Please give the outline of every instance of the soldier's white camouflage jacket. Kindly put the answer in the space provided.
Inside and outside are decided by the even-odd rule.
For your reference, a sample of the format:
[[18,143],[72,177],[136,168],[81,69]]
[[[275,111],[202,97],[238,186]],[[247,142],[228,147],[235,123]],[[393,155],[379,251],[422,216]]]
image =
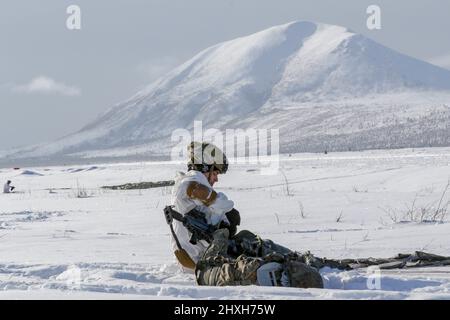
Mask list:
[[[178,172],[175,181],[172,194],[172,204],[175,210],[182,214],[184,214],[195,208],[204,213],[209,224],[217,225],[222,221],[229,222],[224,214],[234,208],[234,202],[228,199],[226,195],[220,192],[216,192],[210,185],[205,175],[198,171],[190,171],[186,173]],[[198,262],[208,246],[208,242],[201,240],[195,246],[189,242],[191,234],[183,225],[181,222],[174,220],[173,223],[174,231],[183,249],[187,252],[194,263]],[[173,236],[171,236],[171,243],[174,253],[178,248]]]

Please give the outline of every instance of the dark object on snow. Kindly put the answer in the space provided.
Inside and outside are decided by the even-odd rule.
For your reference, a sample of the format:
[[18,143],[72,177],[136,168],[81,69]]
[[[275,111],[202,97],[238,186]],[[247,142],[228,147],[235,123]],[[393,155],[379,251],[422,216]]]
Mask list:
[[34,176],[43,176],[43,174],[33,171],[29,170],[24,170],[21,174],[21,175]]
[[111,186],[103,186],[102,188],[106,189],[117,190],[125,190],[144,189],[157,188],[162,187],[171,186],[175,185],[173,180],[169,180],[170,181],[145,182],[135,183],[129,183],[121,185]]
[[7,180],[7,181],[3,187],[3,193],[9,193],[14,192],[12,191],[16,188],[15,187],[11,185],[11,180]]
[[394,269],[411,268],[450,265],[450,257],[441,256],[419,251],[412,254],[399,254],[392,258],[375,258],[353,259],[332,260],[332,259],[314,257],[313,255],[308,252],[304,254],[298,254],[305,263],[319,269],[325,267],[335,268],[343,270],[349,270],[369,267],[372,266],[376,266],[382,269]]

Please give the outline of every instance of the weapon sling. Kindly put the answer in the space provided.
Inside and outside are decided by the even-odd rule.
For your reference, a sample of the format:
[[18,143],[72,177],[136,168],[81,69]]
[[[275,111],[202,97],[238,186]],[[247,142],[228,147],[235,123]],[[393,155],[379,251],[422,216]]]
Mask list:
[[172,235],[175,241],[178,248],[174,253],[177,259],[183,267],[189,268],[194,270],[196,265],[195,263],[186,251],[182,247],[176,234],[174,231],[172,223],[174,219],[183,223],[185,220],[183,216],[177,211],[173,210],[171,206],[167,206],[164,210],[164,216],[165,214],[166,221],[169,225]]

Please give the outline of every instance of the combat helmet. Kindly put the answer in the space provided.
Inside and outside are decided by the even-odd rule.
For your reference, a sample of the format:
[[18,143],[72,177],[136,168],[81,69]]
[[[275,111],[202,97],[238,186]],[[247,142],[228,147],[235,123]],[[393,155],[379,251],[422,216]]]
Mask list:
[[222,174],[226,173],[228,169],[228,161],[226,156],[218,147],[211,143],[207,142],[196,142],[194,141],[189,144],[188,149],[188,170],[194,170],[199,171],[203,173],[209,172],[217,170]]

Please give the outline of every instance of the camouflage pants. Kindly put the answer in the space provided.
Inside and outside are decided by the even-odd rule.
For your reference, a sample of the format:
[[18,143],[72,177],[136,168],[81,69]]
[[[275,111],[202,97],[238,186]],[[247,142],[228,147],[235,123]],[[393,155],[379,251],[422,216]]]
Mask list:
[[214,234],[214,239],[204,254],[202,258],[197,264],[195,272],[198,285],[224,286],[233,285],[249,285],[256,284],[256,272],[261,264],[259,259],[246,257],[244,255],[240,256],[236,259],[228,258],[227,254],[229,243],[229,231],[226,229],[219,229]]
[[250,285],[257,284],[257,269],[266,262],[260,258],[272,253],[278,253],[282,254],[291,253],[292,251],[269,240],[263,240],[249,231],[242,231],[232,238],[231,243],[234,244],[230,250],[230,244],[229,233],[227,229],[218,229],[214,235],[214,239],[204,254],[202,258],[197,264],[195,273],[198,285],[226,286],[233,285]]

